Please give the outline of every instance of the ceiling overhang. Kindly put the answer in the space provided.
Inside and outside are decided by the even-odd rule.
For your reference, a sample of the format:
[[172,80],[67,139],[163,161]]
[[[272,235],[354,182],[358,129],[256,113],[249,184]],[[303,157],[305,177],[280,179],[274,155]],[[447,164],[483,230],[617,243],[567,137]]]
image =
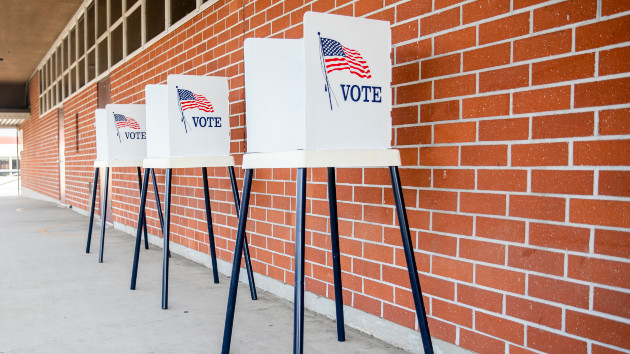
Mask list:
[[30,118],[31,114],[28,110],[16,110],[14,111],[8,111],[0,112],[0,128],[7,128],[14,127],[16,128],[22,123]]

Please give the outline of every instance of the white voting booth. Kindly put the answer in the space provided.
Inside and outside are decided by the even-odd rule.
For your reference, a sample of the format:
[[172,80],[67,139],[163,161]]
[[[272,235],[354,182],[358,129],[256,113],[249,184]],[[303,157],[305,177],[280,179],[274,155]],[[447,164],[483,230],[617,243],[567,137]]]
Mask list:
[[[102,206],[107,205],[107,195],[109,184],[109,167],[136,167],[140,181],[140,169],[147,152],[147,128],[145,110],[145,105],[137,104],[108,104],[105,109],[95,109],[95,124],[97,155],[94,165],[95,171],[92,201],[86,253],[89,253],[90,247],[99,171],[100,168],[105,168],[105,182],[102,200]],[[103,255],[105,228],[106,207],[101,207],[101,234],[99,254],[99,262],[103,262]],[[139,230],[144,226],[145,242],[145,248],[148,248],[148,243],[144,218]]]
[[[240,204],[234,171],[234,158],[230,154],[230,136],[228,86],[228,80],[224,77],[217,77],[182,75],[168,75],[166,85],[147,85],[145,89],[146,99],[147,129],[150,133],[147,137],[147,155],[142,164],[153,176],[154,191],[164,237],[164,249],[162,305],[163,310],[168,307],[168,280],[171,190],[172,168],[200,168],[202,172],[203,185],[214,283],[219,282],[209,197],[207,175],[207,167],[228,167],[237,213]],[[163,219],[156,185],[155,168],[166,168],[165,214]],[[141,233],[138,231],[132,272],[131,289],[135,289],[136,285]],[[244,247],[246,266],[250,282],[252,298],[257,299],[248,248]],[[148,173],[146,173],[142,185],[141,204],[138,225],[144,217],[148,181]]]
[[399,151],[391,148],[391,110],[392,106],[391,73],[391,31],[389,22],[368,19],[307,12],[304,16],[304,37],[300,39],[272,39],[246,38],[244,51],[247,143],[247,152],[242,159],[244,172],[243,201],[237,235],[222,352],[228,354],[230,347],[239,274],[240,255],[246,224],[253,168],[298,168],[297,182],[296,227],[294,353],[302,353],[304,324],[304,253],[306,173],[308,167],[326,167],[328,171],[328,195],[331,220],[331,233],[338,339],[345,340],[335,185],[335,167],[389,167],[413,293],[425,351],[432,354],[432,348],[406,215],[398,171],[400,156]]

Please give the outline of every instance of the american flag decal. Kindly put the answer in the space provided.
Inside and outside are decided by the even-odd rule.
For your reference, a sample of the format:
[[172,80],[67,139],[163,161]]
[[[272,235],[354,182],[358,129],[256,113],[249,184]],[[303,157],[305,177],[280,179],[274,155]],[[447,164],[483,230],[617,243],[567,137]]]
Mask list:
[[371,78],[370,68],[359,52],[353,49],[348,48],[344,46],[339,42],[332,39],[320,37],[322,49],[326,70],[327,73],[340,70],[348,70],[349,72],[362,78]]
[[126,117],[123,115],[114,113],[114,116],[117,128],[121,128],[126,127],[137,130],[141,129],[141,128],[138,122],[132,118],[128,117]]
[[177,89],[182,111],[195,108],[205,112],[214,112],[212,104],[202,95],[198,95],[188,90],[182,89]]

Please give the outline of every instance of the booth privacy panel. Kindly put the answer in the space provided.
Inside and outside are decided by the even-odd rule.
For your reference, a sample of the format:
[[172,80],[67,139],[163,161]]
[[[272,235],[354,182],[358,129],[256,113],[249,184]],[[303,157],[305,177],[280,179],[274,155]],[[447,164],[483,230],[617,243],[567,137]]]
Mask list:
[[107,139],[106,140],[107,160],[140,160],[146,158],[146,138],[147,134],[146,129],[145,105],[135,104],[108,104],[106,107],[106,117],[105,122]]

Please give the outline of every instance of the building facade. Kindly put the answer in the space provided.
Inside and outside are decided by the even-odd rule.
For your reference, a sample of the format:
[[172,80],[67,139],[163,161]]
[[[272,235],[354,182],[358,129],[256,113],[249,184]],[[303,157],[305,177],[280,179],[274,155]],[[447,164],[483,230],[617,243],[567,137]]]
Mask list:
[[[392,142],[402,156],[401,176],[432,337],[477,352],[572,352],[605,353],[630,352],[630,56],[630,2],[619,0],[377,0],[217,0],[86,0],[30,79],[31,118],[20,126],[23,135],[22,186],[33,194],[62,202],[81,212],[88,210],[95,155],[94,110],[108,103],[144,103],[144,85],[165,83],[168,74],[212,75],[229,77],[231,150],[239,166],[246,148],[243,55],[243,40],[252,37],[301,38],[303,12],[314,11],[385,20],[391,23],[393,76]],[[392,326],[403,337],[417,328],[387,169],[339,169],[337,180],[344,303],[377,322]],[[255,171],[248,229],[253,269],[273,293],[273,284],[293,284],[296,170],[263,169]],[[330,299],[334,296],[330,247],[325,168],[309,170],[307,190],[306,291]],[[197,170],[174,170],[171,240],[181,246],[172,248],[201,258],[209,253],[202,185]],[[219,168],[208,171],[218,258],[231,263],[237,224],[227,171]],[[129,231],[136,226],[139,200],[136,169],[114,169],[111,183],[113,223],[117,227]],[[155,204],[149,200],[147,212],[150,235],[161,236]],[[392,337],[383,339],[403,346],[421,348],[419,336],[411,345]],[[159,188],[163,193],[164,171],[157,171]]]

